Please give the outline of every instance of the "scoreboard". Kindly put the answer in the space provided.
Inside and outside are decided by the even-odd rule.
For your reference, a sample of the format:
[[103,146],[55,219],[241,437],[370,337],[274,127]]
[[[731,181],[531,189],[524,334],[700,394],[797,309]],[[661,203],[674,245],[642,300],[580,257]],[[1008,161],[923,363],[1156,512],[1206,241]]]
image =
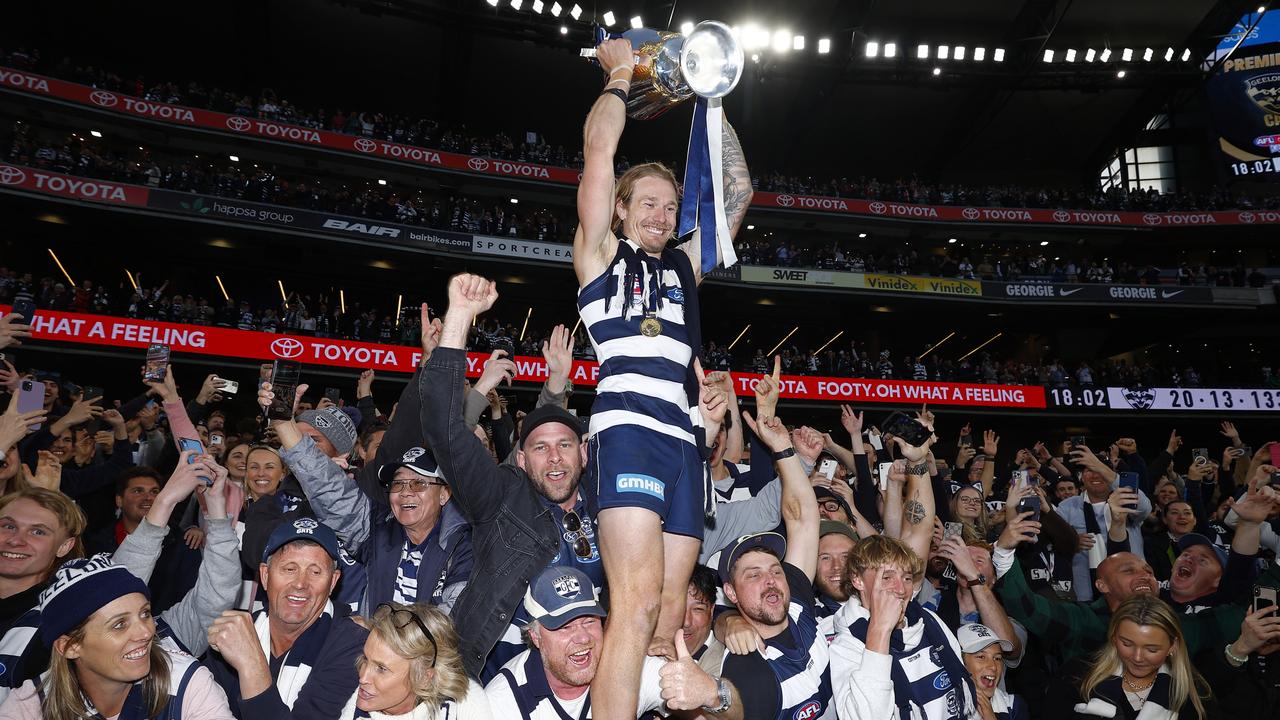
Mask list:
[[1046,389],[1046,403],[1049,408],[1076,411],[1106,410],[1131,412],[1135,411],[1212,412],[1280,412],[1280,388],[1132,388],[1110,387],[1084,388],[1055,387]]

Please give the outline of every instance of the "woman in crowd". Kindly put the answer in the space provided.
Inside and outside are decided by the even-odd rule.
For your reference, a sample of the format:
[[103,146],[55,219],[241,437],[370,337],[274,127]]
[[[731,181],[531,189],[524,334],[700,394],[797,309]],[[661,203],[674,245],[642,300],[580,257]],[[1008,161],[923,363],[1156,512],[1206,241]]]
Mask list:
[[224,464],[228,471],[231,481],[247,488],[246,478],[247,468],[247,458],[252,446],[247,443],[239,443],[228,449]]
[[265,445],[254,445],[247,451],[245,459],[244,485],[251,500],[255,502],[264,496],[275,495],[286,473],[285,465],[279,454],[275,449]]
[[160,639],[151,611],[148,587],[123,567],[114,565],[106,555],[70,561],[56,571],[53,581],[41,596],[41,638],[52,651],[51,666],[38,689],[31,680],[10,695],[0,707],[0,720],[77,720],[108,717],[129,720],[233,720],[224,692],[214,681],[210,672],[168,638]]
[[483,688],[466,674],[458,648],[458,637],[449,617],[434,606],[382,603],[365,623],[370,631],[361,656],[358,660],[359,686],[344,710],[341,719],[368,718],[375,720],[488,720],[491,714]]
[[972,530],[975,536],[989,542],[995,539],[989,536],[990,532],[986,509],[980,487],[967,485],[962,487],[952,496],[950,506],[951,516]]
[[1013,650],[1012,642],[1000,639],[988,626],[977,623],[970,623],[960,627],[957,634],[965,667],[973,677],[977,704],[977,715],[980,720],[1029,720],[1027,705],[1020,696],[1010,694],[1003,687],[1002,682],[1005,670],[1004,656]]
[[1143,593],[1132,597],[1117,607],[1111,618],[1106,644],[1094,655],[1091,662],[1079,661],[1068,663],[1048,691],[1045,706],[1045,720],[1095,718],[1112,718],[1128,720],[1207,720],[1218,716],[1209,694],[1209,686],[1193,666],[1177,615],[1169,606],[1154,595]]

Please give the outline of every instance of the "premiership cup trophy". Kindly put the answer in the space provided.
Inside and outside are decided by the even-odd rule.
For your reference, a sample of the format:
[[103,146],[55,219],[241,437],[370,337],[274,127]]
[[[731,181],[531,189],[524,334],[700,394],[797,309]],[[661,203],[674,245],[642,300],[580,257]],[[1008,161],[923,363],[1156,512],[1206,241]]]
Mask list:
[[[635,52],[637,61],[627,102],[627,115],[633,119],[644,120],[659,117],[676,105],[696,95],[705,98],[720,98],[731,92],[740,79],[745,61],[744,50],[728,26],[716,21],[705,21],[698,24],[687,37],[675,32],[642,29],[626,31],[619,36],[630,41]],[[581,50],[582,57],[595,58],[595,52],[594,48]]]

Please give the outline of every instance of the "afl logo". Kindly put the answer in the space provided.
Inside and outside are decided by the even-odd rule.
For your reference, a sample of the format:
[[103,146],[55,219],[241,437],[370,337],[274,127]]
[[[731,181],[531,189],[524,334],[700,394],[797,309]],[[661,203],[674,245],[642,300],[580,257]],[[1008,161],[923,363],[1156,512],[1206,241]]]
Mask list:
[[245,132],[249,130],[252,124],[249,119],[239,116],[231,116],[226,121],[227,126],[234,131],[239,132]]
[[0,165],[0,184],[9,185],[16,185],[25,182],[26,178],[25,172],[18,168],[6,165]]
[[101,90],[95,90],[90,94],[90,98],[93,103],[102,107],[113,107],[118,104],[118,99],[115,94]]
[[1160,215],[1153,213],[1148,213],[1143,215],[1143,223],[1149,225],[1160,225],[1164,219]]
[[1058,210],[1053,213],[1053,218],[1055,222],[1061,223],[1065,223],[1069,222],[1070,218],[1070,214],[1066,211],[1062,210]]
[[790,207],[794,205],[795,199],[790,195],[786,194],[782,194],[777,197],[777,202],[779,206],[786,207]]
[[270,346],[271,351],[278,357],[285,359],[290,359],[298,357],[302,355],[304,347],[301,342],[292,338],[285,337],[274,340]]
[[822,704],[818,701],[812,700],[798,708],[793,715],[793,720],[812,720],[818,717],[822,714]]
[[375,142],[366,138],[358,138],[354,140],[353,145],[355,149],[361,152],[368,153],[374,152],[377,146]]
[[886,204],[880,201],[875,201],[869,204],[869,208],[871,212],[878,215],[883,214],[886,210]]
[[473,157],[468,160],[468,167],[473,170],[480,172],[488,171],[490,165],[489,161],[483,158]]
[[976,208],[969,207],[964,209],[962,213],[963,217],[970,220],[977,220],[980,214]]

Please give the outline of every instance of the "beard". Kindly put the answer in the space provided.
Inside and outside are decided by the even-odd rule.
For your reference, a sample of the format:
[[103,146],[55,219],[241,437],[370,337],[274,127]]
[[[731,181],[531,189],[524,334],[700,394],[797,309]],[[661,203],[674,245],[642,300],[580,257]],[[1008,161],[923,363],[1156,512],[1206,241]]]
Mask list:
[[786,620],[789,603],[783,591],[779,590],[783,600],[776,609],[763,604],[763,593],[760,601],[749,605],[739,605],[739,611],[752,621],[766,625],[777,625]]

